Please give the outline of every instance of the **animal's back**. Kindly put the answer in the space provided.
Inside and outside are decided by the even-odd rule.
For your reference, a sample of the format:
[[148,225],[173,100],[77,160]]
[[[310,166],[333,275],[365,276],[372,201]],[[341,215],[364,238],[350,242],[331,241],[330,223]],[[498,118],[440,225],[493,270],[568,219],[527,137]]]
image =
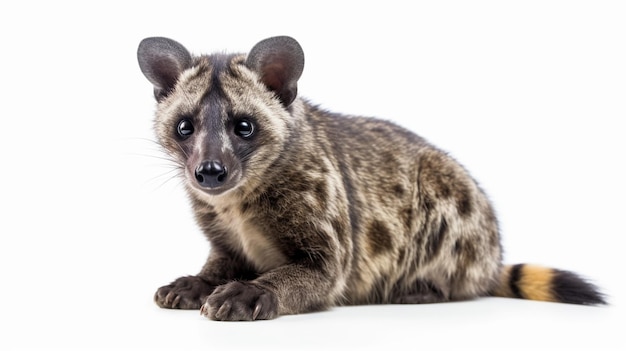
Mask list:
[[492,288],[499,274],[501,257],[497,225],[491,206],[477,184],[455,160],[417,135],[397,125],[380,119],[337,115],[309,106],[310,119],[317,130],[317,140],[326,140],[332,148],[327,153],[338,171],[346,191],[348,211],[350,216],[353,258],[343,297],[345,303],[381,303],[411,301],[418,299],[428,301],[466,298],[486,293]]

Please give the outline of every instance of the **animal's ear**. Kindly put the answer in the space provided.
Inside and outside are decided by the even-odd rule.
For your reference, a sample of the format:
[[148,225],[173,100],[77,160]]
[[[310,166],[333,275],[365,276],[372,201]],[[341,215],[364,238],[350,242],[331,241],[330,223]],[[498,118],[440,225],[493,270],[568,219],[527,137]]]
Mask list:
[[142,40],[139,45],[137,55],[140,68],[143,73],[146,77],[154,86],[154,93],[157,100],[163,99],[174,87],[179,76],[183,71],[191,66],[192,60],[191,55],[183,45],[171,39],[159,37],[151,37]]
[[297,82],[302,73],[304,65],[304,54],[301,47],[296,40],[287,36],[279,36],[266,39],[256,44],[249,53],[246,61],[246,65],[259,74],[263,83],[278,96],[284,106],[289,106],[297,96]]

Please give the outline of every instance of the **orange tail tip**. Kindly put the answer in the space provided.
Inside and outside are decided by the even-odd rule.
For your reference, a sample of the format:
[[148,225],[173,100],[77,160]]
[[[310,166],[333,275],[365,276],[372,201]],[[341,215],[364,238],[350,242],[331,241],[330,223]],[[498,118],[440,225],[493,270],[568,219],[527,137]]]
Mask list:
[[605,298],[596,286],[590,283],[574,273],[556,269],[539,266],[524,264],[518,264],[516,265],[510,265],[503,268],[499,283],[493,293],[494,296],[521,298],[533,300],[588,305],[606,304]]

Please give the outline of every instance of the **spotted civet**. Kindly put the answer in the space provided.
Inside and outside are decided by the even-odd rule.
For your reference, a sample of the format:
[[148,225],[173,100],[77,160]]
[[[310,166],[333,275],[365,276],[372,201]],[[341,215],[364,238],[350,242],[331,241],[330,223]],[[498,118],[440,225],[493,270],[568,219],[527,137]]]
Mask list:
[[200,309],[205,316],[218,320],[243,320],[270,319],[282,315],[322,310],[335,305],[387,303],[414,304],[461,300],[490,295],[582,304],[605,303],[597,289],[571,272],[528,265],[503,266],[497,220],[487,197],[462,166],[422,138],[394,124],[377,119],[340,115],[323,110],[297,97],[297,82],[305,65],[302,49],[294,39],[282,36],[260,41],[248,54],[193,56],[179,43],[165,38],[145,38],[137,49],[141,71],[153,85],[157,104],[155,128],[159,142],[178,164],[199,226],[211,242],[210,256],[199,274],[180,278],[156,291],[155,302],[163,308]]

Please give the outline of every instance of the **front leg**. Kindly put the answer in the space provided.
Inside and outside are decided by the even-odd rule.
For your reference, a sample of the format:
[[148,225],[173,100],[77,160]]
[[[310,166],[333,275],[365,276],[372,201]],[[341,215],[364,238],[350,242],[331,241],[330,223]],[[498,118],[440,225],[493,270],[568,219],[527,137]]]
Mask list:
[[239,281],[235,281],[218,287],[202,306],[201,313],[205,316],[212,319],[226,321],[231,320],[262,320],[275,318],[278,314],[278,301],[275,293],[262,287],[255,282]]
[[160,287],[155,294],[154,299],[157,305],[162,308],[177,309],[199,309],[201,305],[206,299],[215,289],[215,285],[209,283],[198,276],[185,276],[177,279],[173,282],[167,285]]
[[218,248],[214,247],[208,259],[201,272],[196,276],[187,276],[179,278],[167,285],[160,287],[155,294],[154,299],[157,305],[162,308],[179,309],[199,309],[216,287],[229,281],[236,279],[252,279],[256,276],[250,272],[243,263],[236,261],[230,256],[225,254]]
[[280,315],[303,313],[327,309],[333,302],[336,296],[331,292],[336,280],[329,271],[307,267],[303,265],[291,264],[273,270],[252,281],[234,281],[218,287],[208,298],[200,310],[202,314],[211,319],[225,321],[234,321],[272,319]]

